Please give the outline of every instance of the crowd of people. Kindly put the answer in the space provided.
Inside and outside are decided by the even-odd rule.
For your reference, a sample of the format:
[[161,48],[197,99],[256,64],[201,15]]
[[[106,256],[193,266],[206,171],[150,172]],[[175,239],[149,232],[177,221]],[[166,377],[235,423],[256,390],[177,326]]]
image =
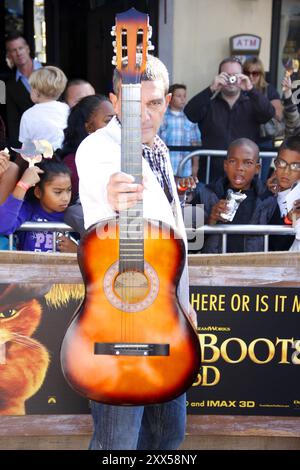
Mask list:
[[[91,85],[80,79],[69,82],[61,70],[53,66],[43,66],[31,58],[29,48],[24,38],[17,35],[6,40],[7,56],[15,68],[15,73],[7,85],[7,136],[1,120],[0,185],[0,246],[5,247],[8,234],[17,233],[16,249],[35,251],[53,251],[53,234],[46,232],[17,232],[20,225],[26,221],[66,221],[74,228],[75,234],[58,238],[58,250],[62,252],[75,252],[83,232],[100,219],[116,215],[121,211],[133,208],[143,197],[145,218],[162,220],[178,230],[186,244],[186,238],[180,200],[186,186],[191,189],[184,202],[191,205],[204,204],[206,224],[291,224],[294,216],[300,214],[300,201],[296,199],[292,211],[287,210],[286,196],[300,176],[300,122],[297,106],[293,103],[291,77],[284,77],[282,84],[283,100],[263,80],[257,81],[258,73],[264,75],[260,61],[249,61],[244,64],[232,57],[221,61],[218,73],[210,85],[186,103],[186,87],[182,84],[174,84],[170,89],[167,69],[159,59],[149,55],[146,68],[141,77],[141,122],[143,169],[144,180],[137,183],[132,175],[121,172],[121,90],[122,78],[116,69],[113,78],[114,89],[110,96],[97,95]],[[144,406],[113,406],[92,401],[91,408],[94,424],[94,431],[90,445],[91,449],[135,449],[158,450],[178,448],[184,437],[186,417],[186,398],[183,394],[167,403]],[[283,112],[286,124],[286,137],[279,149],[274,163],[275,169],[265,183],[260,177],[259,150],[269,142],[261,133],[261,126],[275,119],[279,122]],[[212,161],[211,181],[208,185],[203,182],[205,160],[193,160],[183,174],[178,174],[178,166],[185,154],[172,153],[170,161],[167,146],[195,146],[201,143],[203,148],[227,150],[227,158]],[[45,159],[29,167],[16,150],[29,140],[48,140],[56,152],[51,159]],[[263,251],[263,241],[260,235],[251,236],[241,235],[229,236],[228,251]],[[195,319],[195,311],[190,306],[186,257],[177,292],[180,303],[193,323]],[[205,238],[203,252],[216,253],[221,251],[220,236],[212,234]],[[293,240],[276,236],[270,243],[273,250],[288,250]],[[238,201],[236,209],[229,215],[229,199]]]
[[[274,86],[266,82],[263,64],[258,57],[249,58],[242,64],[237,57],[228,57],[220,62],[217,73],[210,85],[188,101],[186,85],[177,83],[170,86],[168,90],[169,102],[157,134],[167,146],[171,147],[170,156],[172,171],[178,184],[179,196],[187,188],[191,189],[184,203],[193,205],[204,204],[205,223],[212,225],[217,223],[240,224],[290,224],[291,214],[285,214],[282,206],[284,199],[283,195],[300,177],[299,165],[300,149],[297,136],[300,132],[300,119],[297,105],[292,101],[292,79],[287,73],[282,81],[282,99]],[[54,66],[43,66],[31,57],[29,47],[25,39],[18,34],[11,34],[6,41],[7,57],[15,72],[7,84],[6,127],[0,116],[0,224],[1,248],[8,246],[7,235],[16,231],[24,221],[65,221],[73,227],[78,239],[84,232],[84,216],[80,199],[78,168],[76,161],[76,150],[88,135],[107,125],[116,114],[116,109],[109,97],[97,94],[93,86],[82,78],[68,81],[63,71]],[[55,172],[45,161],[30,169],[17,151],[26,141],[48,140],[54,151]],[[227,150],[227,158],[212,157],[210,171],[210,183],[205,185],[206,158],[193,158],[179,171],[181,161],[190,152],[173,149],[177,147],[201,146],[205,149]],[[230,235],[228,239],[227,252],[263,251],[263,236]],[[246,196],[239,206],[232,220],[223,217],[228,206],[228,191],[241,192]],[[276,133],[288,138],[279,149],[277,158],[271,168],[271,159],[259,159],[259,151],[272,150]],[[220,235],[206,236],[202,252],[221,252]],[[270,250],[289,249],[293,237],[270,237]],[[67,241],[65,236],[60,235],[57,247],[58,251],[76,251],[76,243]],[[37,246],[30,244],[32,250],[52,251],[51,234],[44,233],[46,243]],[[22,234],[16,238],[18,249],[29,249]],[[57,180],[70,180],[70,198]],[[58,204],[54,200],[59,193],[63,204]],[[285,171],[285,177],[279,177]],[[36,239],[43,239],[40,234]]]

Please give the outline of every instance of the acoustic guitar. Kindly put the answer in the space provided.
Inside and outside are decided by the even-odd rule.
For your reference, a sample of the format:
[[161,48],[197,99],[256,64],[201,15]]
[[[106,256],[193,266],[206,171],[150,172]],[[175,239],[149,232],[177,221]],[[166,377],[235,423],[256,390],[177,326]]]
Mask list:
[[[88,230],[81,242],[78,255],[79,263],[85,284],[85,299],[71,321],[63,341],[61,351],[61,364],[66,379],[76,391],[92,400],[114,405],[146,405],[168,401],[180,395],[192,384],[200,366],[200,347],[196,331],[176,297],[177,288],[185,262],[185,247],[182,238],[169,226],[161,222],[143,219],[143,201],[132,208],[121,211],[116,219],[103,220]],[[137,182],[142,180],[141,100],[141,75],[146,68],[148,37],[148,16],[133,9],[116,16],[116,25],[112,33],[116,34],[117,68],[122,77],[122,92],[121,171],[134,175]]]

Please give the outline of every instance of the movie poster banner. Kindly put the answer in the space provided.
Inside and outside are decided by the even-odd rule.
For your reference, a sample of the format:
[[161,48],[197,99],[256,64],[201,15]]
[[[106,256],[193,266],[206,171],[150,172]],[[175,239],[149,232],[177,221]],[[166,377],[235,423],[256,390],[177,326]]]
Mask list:
[[191,288],[190,300],[198,315],[198,330],[202,353],[202,366],[194,386],[188,391],[187,402],[188,414],[220,414],[300,416],[300,391],[299,387],[300,359],[300,294],[298,288],[271,287],[237,287],[197,286]]
[[[197,378],[187,395],[187,411],[191,414],[224,414],[300,416],[299,366],[300,362],[300,289],[280,287],[198,287],[191,287],[191,303],[198,313],[198,330],[202,353],[202,365]],[[0,285],[0,415],[49,414],[76,414],[89,413],[89,402],[71,389],[64,379],[60,365],[60,346],[69,322],[82,300],[84,289],[83,284],[68,284],[34,283],[4,284]]]
[[45,283],[0,284],[0,415],[51,414],[74,414],[89,413],[88,401],[74,392],[66,382],[61,371],[60,362],[60,345],[70,320],[83,297],[84,288],[82,284],[57,284]]

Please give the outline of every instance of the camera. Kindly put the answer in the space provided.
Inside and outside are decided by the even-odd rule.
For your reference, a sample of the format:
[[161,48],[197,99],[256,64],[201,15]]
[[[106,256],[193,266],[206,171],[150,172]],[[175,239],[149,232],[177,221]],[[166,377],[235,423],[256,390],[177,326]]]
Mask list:
[[235,84],[237,81],[237,77],[234,75],[232,75],[228,77],[228,80],[229,84]]

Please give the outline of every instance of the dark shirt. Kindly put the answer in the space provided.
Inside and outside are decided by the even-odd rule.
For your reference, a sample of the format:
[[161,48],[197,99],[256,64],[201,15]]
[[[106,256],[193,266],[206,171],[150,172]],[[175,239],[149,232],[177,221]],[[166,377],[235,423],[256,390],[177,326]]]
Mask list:
[[[269,251],[288,251],[292,244],[295,239],[295,236],[285,235],[274,235],[269,237]],[[281,216],[280,211],[278,204],[277,204],[276,208],[269,222],[270,225],[285,225],[284,220]]]
[[[275,115],[275,110],[268,98],[254,88],[248,92],[242,92],[231,109],[229,105],[222,97],[221,92],[213,99],[211,99],[213,95],[209,87],[204,90],[192,98],[187,104],[184,111],[190,121],[198,123],[199,128],[201,132],[203,149],[211,149],[226,150],[232,141],[239,138],[246,137],[258,143],[259,139],[260,124],[268,121]],[[211,171],[211,181],[223,175],[223,158],[212,158]],[[205,163],[203,158],[199,163],[199,176],[201,181],[204,181],[205,169]]]
[[0,115],[0,150],[3,150],[6,146],[6,140],[5,125]]
[[7,121],[7,125],[9,145],[16,148],[20,147],[19,136],[19,131],[20,121],[23,113],[29,108],[34,105],[30,98],[30,94],[21,81],[21,80],[16,81],[15,76],[6,83],[6,99]]
[[[252,217],[254,211],[256,198],[257,196],[252,188],[241,193],[246,194],[247,198],[241,202],[233,219],[230,223],[229,221],[228,224],[235,224],[233,225],[242,224],[248,224]],[[227,253],[233,253],[244,252],[245,248],[244,237],[237,235],[229,235],[227,238]]]

